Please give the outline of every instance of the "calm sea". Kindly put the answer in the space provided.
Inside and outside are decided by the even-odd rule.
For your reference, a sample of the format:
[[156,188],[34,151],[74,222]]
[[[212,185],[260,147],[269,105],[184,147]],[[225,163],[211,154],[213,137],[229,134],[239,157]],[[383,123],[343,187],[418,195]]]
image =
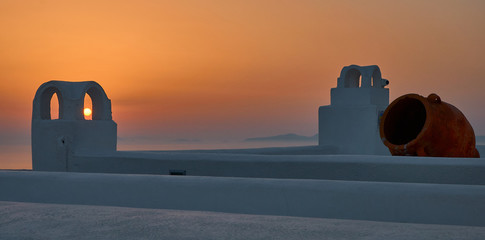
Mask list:
[[0,169],[32,169],[31,156],[31,145],[0,145]]

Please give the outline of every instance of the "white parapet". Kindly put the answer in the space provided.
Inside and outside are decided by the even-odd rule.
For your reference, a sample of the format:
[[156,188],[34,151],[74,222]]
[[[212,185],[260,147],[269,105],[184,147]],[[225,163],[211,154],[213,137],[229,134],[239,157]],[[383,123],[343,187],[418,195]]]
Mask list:
[[232,178],[179,176],[108,174],[84,173],[26,172],[0,171],[0,201],[96,205],[206,211],[268,215],[276,215],[327,218],[417,223],[485,226],[485,185],[431,184],[376,182],[295,179]]

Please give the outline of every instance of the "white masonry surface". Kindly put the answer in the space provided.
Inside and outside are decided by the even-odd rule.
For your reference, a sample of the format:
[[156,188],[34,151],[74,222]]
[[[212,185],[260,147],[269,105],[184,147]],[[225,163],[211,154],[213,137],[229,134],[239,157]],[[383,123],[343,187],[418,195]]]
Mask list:
[[385,88],[389,83],[389,81],[381,77],[381,71],[377,65],[363,67],[355,65],[351,65],[343,68],[337,82],[337,87],[331,89],[331,104],[328,106],[321,106],[318,113],[319,119],[319,145],[324,146],[336,146],[340,154],[370,154],[389,155],[390,153],[382,142],[379,135],[379,120],[385,110],[389,104],[389,89]]

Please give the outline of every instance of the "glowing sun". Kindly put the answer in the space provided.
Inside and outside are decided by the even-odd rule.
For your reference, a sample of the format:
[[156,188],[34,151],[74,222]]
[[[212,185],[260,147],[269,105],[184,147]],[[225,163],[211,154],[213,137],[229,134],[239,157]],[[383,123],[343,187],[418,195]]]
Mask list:
[[92,110],[89,108],[84,108],[84,115],[86,116],[90,116],[92,114]]

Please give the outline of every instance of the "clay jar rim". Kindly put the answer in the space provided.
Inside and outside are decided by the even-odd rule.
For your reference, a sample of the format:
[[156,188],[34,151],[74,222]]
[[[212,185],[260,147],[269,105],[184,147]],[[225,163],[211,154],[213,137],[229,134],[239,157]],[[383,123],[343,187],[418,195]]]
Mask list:
[[[430,113],[431,109],[430,104],[433,103],[440,103],[441,101],[440,97],[436,94],[432,93],[426,98],[418,94],[410,93],[412,94],[407,94],[400,97],[394,100],[386,109],[383,114],[379,128],[380,132],[380,136],[382,141],[389,149],[398,150],[407,150],[414,147],[417,143],[423,137],[425,133],[429,128],[433,117]],[[390,110],[397,104],[404,99],[413,99],[417,100],[423,104],[426,113],[426,117],[425,122],[421,130],[417,136],[412,140],[407,143],[398,145],[392,143],[388,141],[385,135],[384,130],[385,121]]]

